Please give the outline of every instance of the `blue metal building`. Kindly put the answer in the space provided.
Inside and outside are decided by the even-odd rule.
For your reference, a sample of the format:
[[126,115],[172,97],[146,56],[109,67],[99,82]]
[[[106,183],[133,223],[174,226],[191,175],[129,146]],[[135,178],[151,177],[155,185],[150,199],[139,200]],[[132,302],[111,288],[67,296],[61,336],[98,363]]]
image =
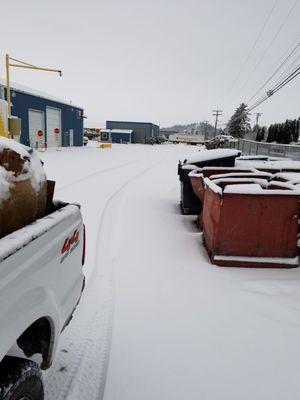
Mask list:
[[105,141],[115,143],[131,143],[133,138],[133,130],[123,129],[102,129],[101,132],[101,141]]
[[[20,142],[31,147],[36,147],[37,139],[37,132],[41,129],[44,133],[44,139],[46,147],[55,147],[56,143],[55,130],[59,129],[59,141],[62,146],[83,146],[83,123],[84,113],[83,108],[75,106],[46,94],[12,83],[11,86],[11,114],[21,119],[21,135]],[[0,81],[0,98],[6,99],[6,87]]]
[[150,122],[141,122],[119,121],[106,121],[106,129],[111,129],[111,130],[115,129],[132,130],[132,143],[150,143],[154,140],[159,136],[159,126],[154,124]]

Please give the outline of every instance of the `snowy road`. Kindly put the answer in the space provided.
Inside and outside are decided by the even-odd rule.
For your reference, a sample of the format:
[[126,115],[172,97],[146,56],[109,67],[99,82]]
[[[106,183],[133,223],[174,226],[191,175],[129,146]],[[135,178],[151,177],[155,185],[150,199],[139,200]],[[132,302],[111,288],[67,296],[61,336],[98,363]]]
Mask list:
[[87,287],[72,322],[61,338],[58,353],[52,368],[45,373],[46,399],[115,400],[205,399],[210,400],[299,399],[300,387],[299,373],[300,359],[300,270],[254,270],[218,268],[210,264],[201,243],[201,234],[195,229],[193,218],[180,215],[178,204],[178,182],[176,167],[178,156],[197,150],[184,146],[122,146],[102,151],[91,147],[84,149],[67,149],[60,153],[50,152],[43,155],[49,177],[57,180],[57,198],[81,203],[88,234],[88,245],[86,267]]

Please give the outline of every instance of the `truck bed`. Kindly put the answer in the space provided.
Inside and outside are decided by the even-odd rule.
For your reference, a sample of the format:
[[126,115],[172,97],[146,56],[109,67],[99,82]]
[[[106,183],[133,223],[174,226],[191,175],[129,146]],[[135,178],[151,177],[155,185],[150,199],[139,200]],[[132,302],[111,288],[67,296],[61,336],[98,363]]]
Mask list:
[[47,320],[51,329],[49,348],[47,356],[43,363],[44,367],[50,366],[61,330],[69,320],[80,298],[84,280],[82,265],[84,241],[84,229],[79,205],[55,202],[50,213],[37,221],[0,239],[0,359],[9,354],[9,350],[28,327],[40,320]]

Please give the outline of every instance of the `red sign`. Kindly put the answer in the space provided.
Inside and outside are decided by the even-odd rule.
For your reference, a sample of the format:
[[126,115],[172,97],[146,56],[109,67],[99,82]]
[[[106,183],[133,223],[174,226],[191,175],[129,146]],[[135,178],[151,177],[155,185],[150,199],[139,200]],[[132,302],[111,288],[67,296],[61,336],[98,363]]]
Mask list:
[[96,133],[99,133],[100,131],[101,130],[97,128],[96,131]]
[[55,128],[54,130],[55,134],[59,134],[60,133],[60,129],[59,128]]
[[38,136],[41,137],[44,135],[43,131],[42,130],[38,130],[37,133]]

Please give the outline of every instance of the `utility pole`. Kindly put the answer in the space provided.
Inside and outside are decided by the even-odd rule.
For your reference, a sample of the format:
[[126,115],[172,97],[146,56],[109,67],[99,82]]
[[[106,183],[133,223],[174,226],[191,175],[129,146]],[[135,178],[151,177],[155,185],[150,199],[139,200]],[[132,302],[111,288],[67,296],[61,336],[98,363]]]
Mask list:
[[258,125],[259,118],[261,117],[262,113],[257,112],[256,114],[255,112],[256,118],[256,125]]
[[214,137],[216,137],[217,130],[218,118],[218,117],[222,115],[223,111],[224,110],[220,110],[216,109],[218,110],[213,110],[213,114],[212,115],[216,117],[215,120],[215,126],[214,133]]
[[208,137],[208,125],[209,121],[205,120],[202,122],[205,124],[204,135],[204,140],[207,140],[208,139],[207,135]]

